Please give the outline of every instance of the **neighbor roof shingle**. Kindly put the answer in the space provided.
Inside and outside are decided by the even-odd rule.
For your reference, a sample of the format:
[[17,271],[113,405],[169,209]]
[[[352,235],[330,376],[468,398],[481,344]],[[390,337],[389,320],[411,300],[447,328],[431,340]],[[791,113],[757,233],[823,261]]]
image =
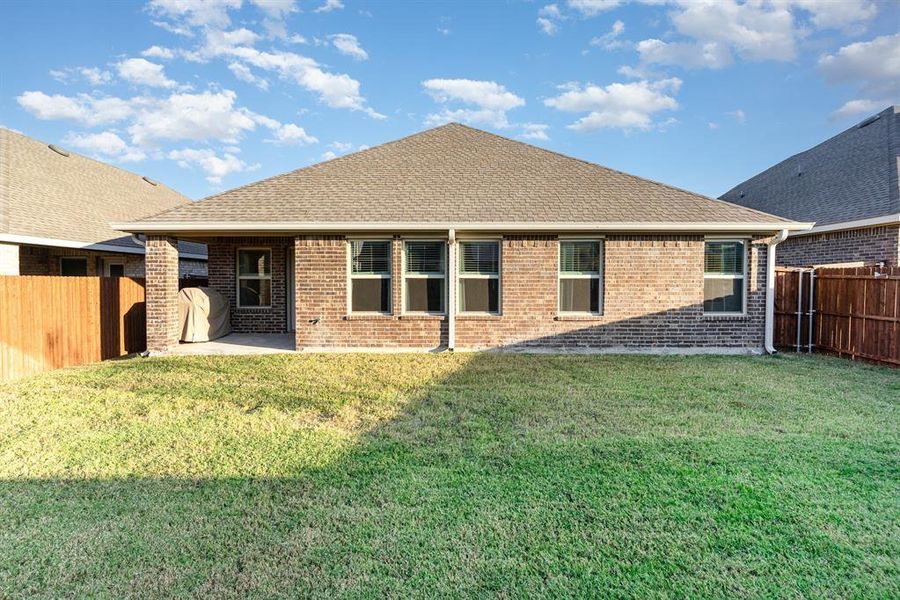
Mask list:
[[[45,143],[7,129],[0,129],[0,233],[94,244],[121,246],[132,250],[140,247],[127,235],[110,227],[111,222],[138,219],[164,210],[191,204],[189,199],[160,183],[153,185],[134,173],[67,151],[68,157],[57,153]],[[180,249],[185,252],[206,255],[205,245],[181,242]]]
[[721,196],[723,200],[803,221],[815,221],[817,226],[848,222],[900,213],[900,110],[900,106],[892,106],[810,149],[790,157],[736,186]]
[[781,223],[776,217],[647,180],[462,125],[453,123],[336,159],[253,183],[144,219],[142,223],[250,223],[273,222],[300,223],[489,223],[710,222]]

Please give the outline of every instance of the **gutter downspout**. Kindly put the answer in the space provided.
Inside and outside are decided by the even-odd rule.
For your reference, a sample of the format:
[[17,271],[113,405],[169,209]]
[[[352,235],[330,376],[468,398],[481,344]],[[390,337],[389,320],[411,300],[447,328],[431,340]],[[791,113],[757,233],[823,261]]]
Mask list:
[[787,238],[788,234],[788,229],[783,229],[767,242],[768,247],[767,252],[766,289],[766,302],[765,323],[764,346],[765,351],[769,354],[776,353],[773,343],[774,333],[775,287],[776,246]]
[[449,229],[448,234],[448,273],[447,290],[448,300],[447,304],[448,322],[448,350],[452,352],[455,348],[456,303],[456,276],[457,246],[455,234],[455,229]]
[[145,241],[147,240],[143,239],[143,240],[138,236],[142,235],[137,233],[133,233],[132,232],[131,237],[132,242],[141,247],[145,247]]

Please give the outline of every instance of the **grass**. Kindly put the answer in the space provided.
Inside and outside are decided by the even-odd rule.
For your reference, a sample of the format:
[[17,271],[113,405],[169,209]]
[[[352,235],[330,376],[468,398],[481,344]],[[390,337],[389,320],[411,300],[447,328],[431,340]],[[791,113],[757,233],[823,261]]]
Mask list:
[[727,357],[456,355],[304,355],[138,359],[74,368],[0,386],[0,597],[312,596],[317,597],[425,596],[882,597],[900,597],[900,377],[898,371],[817,356]]

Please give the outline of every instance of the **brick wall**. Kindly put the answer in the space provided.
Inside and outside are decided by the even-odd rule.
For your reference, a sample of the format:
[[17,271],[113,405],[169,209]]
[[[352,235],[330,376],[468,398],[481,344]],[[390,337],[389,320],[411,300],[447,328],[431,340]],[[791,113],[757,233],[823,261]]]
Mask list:
[[[587,348],[610,347],[718,347],[761,348],[764,332],[766,247],[763,240],[754,240],[749,253],[747,316],[719,317],[703,315],[703,238],[699,236],[608,236],[605,242],[604,315],[595,317],[562,317],[557,314],[557,240],[555,236],[507,236],[502,243],[501,316],[457,316],[456,341],[457,348],[482,348],[502,346]],[[347,314],[347,242],[342,236],[303,236],[296,239],[297,347],[377,347],[432,348],[447,344],[447,323],[445,317],[401,315],[401,238],[393,238],[393,315],[384,316],[353,316]]]
[[[285,268],[288,249],[293,245],[293,238],[266,237],[223,237],[206,240],[208,251],[208,269],[209,285],[228,298],[231,309],[231,323],[234,331],[244,333],[284,333],[287,327],[286,286],[286,273]],[[236,272],[237,249],[242,247],[251,248],[267,248],[272,250],[272,300],[271,307],[263,308],[241,308],[237,307]]]
[[831,232],[819,234],[790,237],[777,247],[776,260],[780,266],[816,266],[829,264],[858,263],[869,265],[879,262],[884,262],[889,265],[897,265],[900,258],[900,226],[880,226],[870,228]]
[[147,347],[149,351],[161,352],[177,346],[180,332],[178,316],[178,275],[179,271],[177,243],[173,238],[161,236],[148,235],[145,246],[146,254],[146,283]]
[[[87,274],[92,276],[103,274],[103,259],[118,259],[124,262],[126,276],[140,278],[145,276],[144,256],[140,254],[107,252],[67,248],[35,246],[22,245],[20,251],[19,258],[21,275],[60,275],[60,257],[66,256],[87,258]],[[179,276],[183,278],[191,276],[196,277],[206,277],[207,265],[206,261],[191,259],[179,259]]]
[[344,236],[301,236],[296,239],[296,339],[297,347],[352,347],[435,348],[447,345],[447,323],[445,317],[424,315],[401,315],[402,238],[394,237],[392,244],[392,315],[354,316],[348,314],[347,282],[348,244]]

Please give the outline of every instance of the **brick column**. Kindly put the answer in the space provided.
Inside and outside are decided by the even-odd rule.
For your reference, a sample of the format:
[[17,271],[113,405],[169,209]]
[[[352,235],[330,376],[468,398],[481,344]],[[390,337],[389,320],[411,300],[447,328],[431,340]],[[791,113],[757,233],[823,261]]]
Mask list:
[[174,238],[148,234],[145,246],[147,341],[147,349],[152,352],[163,352],[177,346],[179,339],[178,306],[177,304],[179,268],[177,242]]
[[0,275],[14,275],[16,276],[20,274],[20,269],[19,246],[12,244],[0,243]]

